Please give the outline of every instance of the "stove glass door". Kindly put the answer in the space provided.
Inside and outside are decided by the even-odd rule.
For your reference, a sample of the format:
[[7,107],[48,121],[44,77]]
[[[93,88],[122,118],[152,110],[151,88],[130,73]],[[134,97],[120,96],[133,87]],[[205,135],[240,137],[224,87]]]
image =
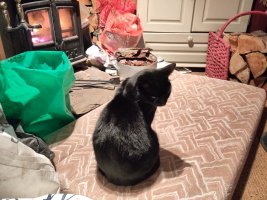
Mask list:
[[59,15],[60,21],[61,30],[62,34],[62,38],[66,38],[71,37],[77,35],[74,23],[74,19],[73,16],[74,16],[72,8],[58,8]]
[[51,22],[49,13],[49,9],[44,9],[40,10],[37,10],[29,11],[27,14],[28,23],[31,25],[41,24],[42,28],[34,28],[32,32],[31,31],[33,45],[35,46],[41,44],[53,42],[53,36],[51,28]]

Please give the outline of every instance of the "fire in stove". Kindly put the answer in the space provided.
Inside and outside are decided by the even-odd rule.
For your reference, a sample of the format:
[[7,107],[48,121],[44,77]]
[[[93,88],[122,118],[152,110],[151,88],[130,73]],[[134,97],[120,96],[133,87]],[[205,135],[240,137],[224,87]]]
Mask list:
[[49,15],[49,13],[47,9],[42,9],[44,10],[32,11],[28,12],[27,15],[28,20],[29,24],[31,24],[35,25],[40,24],[42,28],[33,28],[32,33],[31,31],[32,41],[34,45],[37,44],[49,42],[53,41],[52,32],[50,27],[51,27]]

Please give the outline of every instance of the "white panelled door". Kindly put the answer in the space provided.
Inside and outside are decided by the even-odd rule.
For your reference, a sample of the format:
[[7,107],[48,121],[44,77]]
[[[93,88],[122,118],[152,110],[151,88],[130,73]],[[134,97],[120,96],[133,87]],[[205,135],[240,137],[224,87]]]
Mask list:
[[[143,41],[141,42],[144,46],[152,48],[155,55],[161,57],[170,62],[175,62],[177,66],[188,67],[205,67],[206,59],[206,52],[208,44],[208,36],[211,31],[215,32],[231,17],[238,13],[251,10],[253,0],[137,0],[137,13],[141,21],[143,28]],[[247,27],[249,16],[244,16],[239,18],[230,24],[226,31],[231,32],[245,32]]]
[[137,7],[138,15],[141,20],[142,25],[144,30],[150,32],[190,32],[191,30],[191,24],[193,16],[194,4],[194,0],[138,0]]
[[[217,31],[227,20],[233,16],[238,13],[251,10],[253,0],[199,0],[195,0],[195,8],[194,15],[193,19],[192,32],[202,32]],[[227,27],[226,32],[245,32],[248,24],[249,16],[244,16],[239,18],[233,22]]]

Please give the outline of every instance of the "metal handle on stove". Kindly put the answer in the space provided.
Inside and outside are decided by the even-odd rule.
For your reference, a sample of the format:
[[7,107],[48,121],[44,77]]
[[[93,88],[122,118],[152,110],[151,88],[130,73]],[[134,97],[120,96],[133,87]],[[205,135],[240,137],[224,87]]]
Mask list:
[[1,2],[0,5],[1,8],[6,22],[7,24],[7,29],[12,29],[12,27],[10,23],[10,18],[7,8],[7,4],[5,2]]
[[6,22],[7,24],[7,28],[5,29],[9,32],[15,31],[20,29],[23,28],[28,31],[33,31],[33,29],[37,29],[42,28],[42,26],[41,24],[37,24],[31,25],[26,22],[24,16],[24,12],[22,7],[20,3],[22,1],[20,0],[15,0],[16,2],[17,11],[19,15],[20,20],[20,24],[16,27],[12,28],[10,20],[10,17],[8,12],[7,5],[5,2],[1,2],[0,4],[0,8],[1,8]]
[[17,12],[19,16],[21,24],[22,23],[26,22],[25,21],[25,18],[23,9],[20,3],[21,3],[21,0],[15,0],[16,4]]

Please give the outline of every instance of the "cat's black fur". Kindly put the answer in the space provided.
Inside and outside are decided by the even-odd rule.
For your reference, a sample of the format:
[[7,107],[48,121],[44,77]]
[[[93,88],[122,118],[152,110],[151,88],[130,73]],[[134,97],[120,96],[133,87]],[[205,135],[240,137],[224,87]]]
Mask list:
[[161,69],[151,70],[144,70],[138,73],[122,82],[113,99],[107,105],[102,112],[98,120],[93,136],[93,145],[98,168],[103,175],[111,182],[117,185],[133,185],[138,183],[153,174],[159,166],[159,145],[156,133],[152,130],[151,126],[157,106],[161,106],[165,105],[171,92],[171,84],[168,78],[174,69],[176,64],[171,64]]

